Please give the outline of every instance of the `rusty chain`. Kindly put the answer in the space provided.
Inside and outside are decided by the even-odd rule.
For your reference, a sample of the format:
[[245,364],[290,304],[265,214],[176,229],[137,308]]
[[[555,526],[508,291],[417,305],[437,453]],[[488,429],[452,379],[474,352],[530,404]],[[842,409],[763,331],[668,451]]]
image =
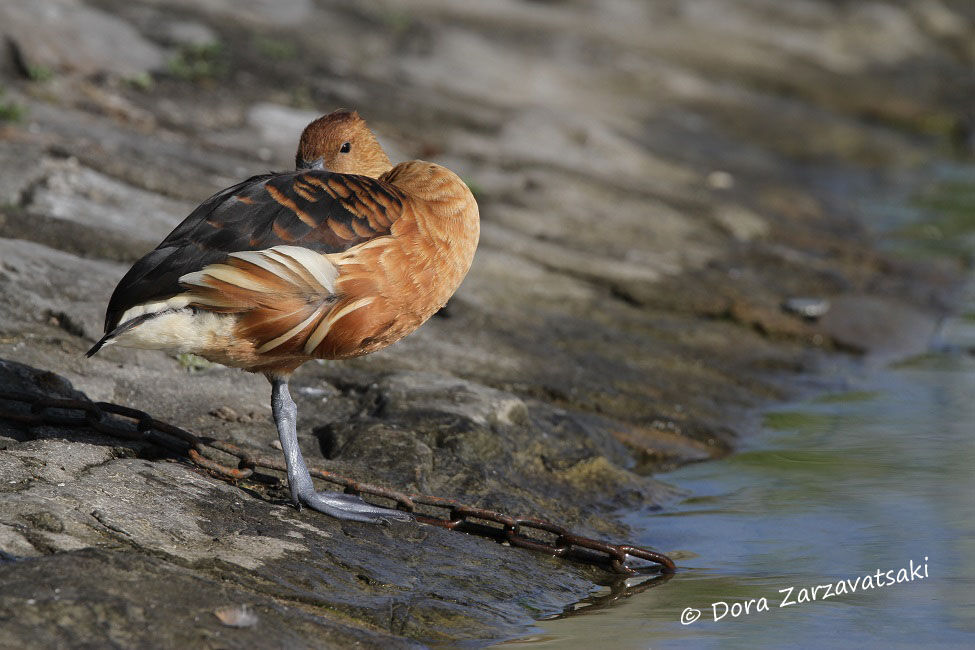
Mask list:
[[[406,493],[362,482],[319,468],[309,468],[311,475],[343,488],[346,493],[376,497],[392,501],[397,509],[412,513],[418,522],[493,539],[511,545],[604,568],[618,574],[634,575],[642,571],[627,565],[628,560],[635,558],[655,564],[654,569],[668,574],[675,570],[674,562],[666,555],[636,546],[610,543],[574,534],[562,527],[545,520],[513,517],[496,511],[470,506],[448,498]],[[224,441],[203,439],[180,427],[158,420],[141,410],[106,402],[94,402],[84,399],[56,398],[29,393],[0,391],[0,400],[29,406],[27,410],[12,410],[0,407],[0,419],[20,423],[28,426],[49,425],[75,428],[84,427],[115,438],[144,442],[189,458],[194,464],[225,480],[236,481],[250,477],[257,467],[286,472],[284,459]],[[212,449],[234,457],[239,461],[235,469],[212,458]],[[134,421],[135,427],[127,426],[121,418]],[[81,412],[73,415],[64,412]]]

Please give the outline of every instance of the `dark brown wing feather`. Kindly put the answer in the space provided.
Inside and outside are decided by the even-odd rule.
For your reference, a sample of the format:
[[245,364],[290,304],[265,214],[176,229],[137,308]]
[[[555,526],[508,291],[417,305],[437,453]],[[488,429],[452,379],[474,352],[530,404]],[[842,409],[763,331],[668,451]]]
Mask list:
[[134,264],[115,289],[106,312],[105,331],[109,332],[118,326],[122,314],[132,306],[156,300],[163,300],[180,292],[179,277],[225,259],[228,253],[264,249],[283,244],[302,246],[323,254],[342,252],[357,244],[389,233],[391,224],[401,213],[404,197],[394,186],[369,177],[309,170],[256,176],[216,194],[206,200],[166,237],[161,244]]

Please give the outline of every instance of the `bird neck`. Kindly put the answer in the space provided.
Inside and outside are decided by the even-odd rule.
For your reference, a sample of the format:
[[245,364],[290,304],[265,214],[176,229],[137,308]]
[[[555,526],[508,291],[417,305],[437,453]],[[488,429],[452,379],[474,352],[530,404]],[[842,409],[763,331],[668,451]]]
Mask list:
[[376,146],[369,149],[369,155],[366,160],[361,160],[356,163],[362,167],[354,172],[374,178],[380,178],[392,170],[393,168],[392,164],[385,152],[376,141]]

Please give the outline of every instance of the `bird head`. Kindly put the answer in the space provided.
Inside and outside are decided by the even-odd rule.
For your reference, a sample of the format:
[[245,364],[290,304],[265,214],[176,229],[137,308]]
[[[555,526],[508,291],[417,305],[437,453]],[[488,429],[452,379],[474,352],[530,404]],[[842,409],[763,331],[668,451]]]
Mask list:
[[376,178],[391,169],[392,165],[375,136],[363,120],[355,111],[337,110],[310,123],[302,133],[296,155],[296,168],[301,169],[319,169],[339,173],[360,174]]

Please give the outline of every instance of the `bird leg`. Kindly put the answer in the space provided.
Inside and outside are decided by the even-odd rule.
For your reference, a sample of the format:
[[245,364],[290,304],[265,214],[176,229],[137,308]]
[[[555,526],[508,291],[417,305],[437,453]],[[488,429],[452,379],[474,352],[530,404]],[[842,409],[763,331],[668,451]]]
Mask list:
[[316,492],[298,444],[296,428],[297,416],[297,408],[289,393],[287,381],[279,378],[269,378],[272,384],[271,407],[286,461],[289,485],[292,500],[298,508],[305,505],[313,509],[339,519],[372,523],[387,523],[391,520],[411,520],[411,515],[402,511],[375,506],[355,495],[330,491]]

